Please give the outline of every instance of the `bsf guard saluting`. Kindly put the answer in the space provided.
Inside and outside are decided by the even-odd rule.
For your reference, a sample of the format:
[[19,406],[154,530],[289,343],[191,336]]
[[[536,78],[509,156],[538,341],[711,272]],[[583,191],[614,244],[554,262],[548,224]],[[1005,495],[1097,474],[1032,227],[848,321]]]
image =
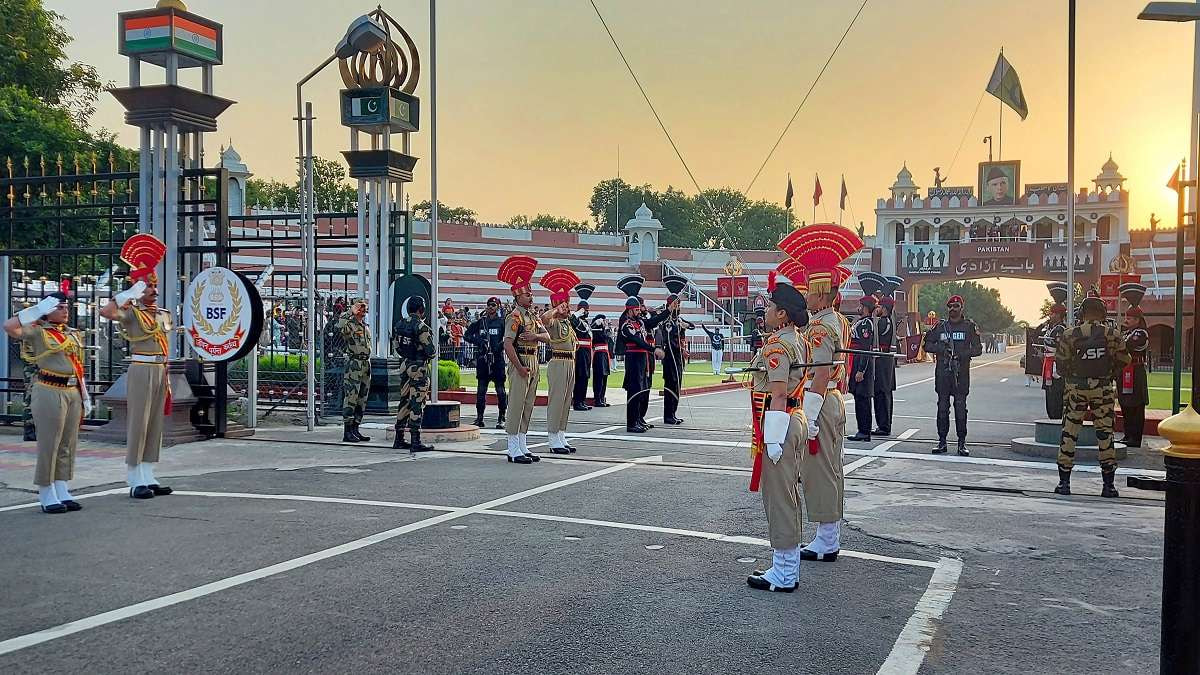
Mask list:
[[1112,435],[1114,426],[1116,390],[1114,382],[1120,372],[1131,361],[1120,332],[1104,323],[1107,311],[1102,299],[1088,296],[1081,305],[1081,323],[1069,329],[1059,341],[1055,359],[1067,387],[1060,450],[1058,455],[1059,483],[1054,490],[1058,494],[1071,495],[1070,482],[1079,430],[1089,409],[1093,413],[1103,485],[1101,497],[1119,497],[1114,481],[1117,464]]
[[514,307],[507,317],[503,341],[508,363],[507,378],[509,382],[509,408],[505,427],[508,441],[507,461],[520,464],[531,464],[541,459],[529,452],[526,437],[535,401],[540,375],[537,347],[538,342],[549,343],[549,337],[532,310],[533,299],[531,283],[538,262],[529,256],[511,256],[502,263],[497,272],[498,280],[509,284],[514,298]]
[[344,431],[343,442],[362,442],[371,440],[358,431],[364,414],[371,383],[371,370],[370,359],[372,351],[372,342],[369,330],[364,320],[367,310],[366,299],[356,297],[352,302],[351,308],[345,312],[336,320],[334,328],[344,341],[346,356],[343,383],[343,417]]
[[570,315],[569,320],[575,333],[576,345],[574,361],[574,383],[572,395],[572,410],[585,411],[592,409],[586,402],[587,387],[593,360],[593,341],[588,320],[589,304],[588,300],[595,290],[595,285],[581,283],[576,286],[575,290],[580,299],[576,311]]
[[[401,359],[400,394],[395,429],[394,449],[409,449],[412,453],[434,450],[433,446],[421,443],[420,433],[425,403],[429,393],[430,383],[429,370],[435,351],[431,327],[424,321],[426,305],[424,297],[412,296],[407,299],[402,309],[402,320],[394,332],[394,349]],[[404,439],[404,431],[407,426],[411,436],[411,442]]]
[[492,297],[487,300],[485,314],[477,319],[467,328],[464,339],[476,347],[476,377],[477,381],[475,426],[480,427],[484,426],[483,417],[486,407],[486,397],[489,384],[494,382],[499,412],[496,429],[504,427],[507,404],[507,397],[505,389],[505,363],[503,343],[504,321],[501,311],[499,298]]
[[101,316],[116,322],[131,351],[127,382],[128,428],[126,466],[131,498],[146,499],[171,494],[173,489],[159,484],[152,471],[160,456],[164,416],[171,414],[171,395],[168,374],[168,336],[172,328],[170,313],[157,307],[158,289],[158,276],[155,269],[167,250],[164,244],[151,234],[138,234],[128,239],[122,247],[121,259],[131,266],[129,277],[135,283],[127,290],[116,294],[100,311]]
[[610,407],[606,399],[607,381],[611,371],[611,364],[613,344],[612,332],[608,327],[605,315],[599,314],[591,321],[591,339],[593,347],[592,362],[592,381],[593,403],[595,407]]
[[941,454],[948,452],[946,439],[949,432],[949,413],[952,396],[955,418],[955,426],[958,439],[957,454],[961,456],[970,456],[966,447],[967,427],[967,411],[966,402],[970,386],[970,359],[982,355],[982,345],[976,324],[965,316],[963,298],[959,295],[953,295],[947,300],[948,318],[940,321],[924,336],[923,345],[926,352],[936,355],[935,372],[935,392],[938,396],[937,419],[938,443],[932,453]]
[[[800,471],[809,521],[818,523],[816,536],[801,552],[801,559],[834,562],[840,550],[840,525],[844,509],[843,453],[845,436],[845,406],[840,391],[846,376],[844,365],[832,366],[815,366],[809,370],[803,398],[803,412],[808,425],[808,452],[802,453]],[[780,242],[779,248],[807,270],[807,308],[814,313],[808,325],[807,338],[811,348],[811,361],[815,363],[840,361],[845,329],[842,318],[832,309],[839,285],[846,279],[844,271],[837,269],[840,263],[862,248],[862,241],[847,229],[831,224],[817,224],[792,232]]]
[[579,277],[569,270],[557,268],[545,273],[539,283],[550,292],[550,309],[540,318],[549,336],[549,362],[547,366],[547,377],[549,388],[546,414],[548,443],[551,452],[557,454],[575,453],[575,448],[566,442],[565,432],[567,427],[574,387],[576,348],[576,333],[572,323],[569,304],[571,288],[580,283]]
[[69,315],[66,281],[61,289],[5,321],[4,329],[12,338],[21,340],[22,351],[27,351],[38,370],[31,393],[31,408],[38,433],[38,453],[33,483],[38,487],[41,510],[45,513],[62,513],[81,510],[82,506],[70,494],[68,487],[73,476],[79,429],[83,417],[90,412],[91,404],[86,392],[83,369],[84,346],[79,331],[66,326]]
[[[871,421],[875,387],[875,372],[877,365],[875,358],[863,355],[851,355],[848,360],[848,389],[854,398],[855,415],[857,424],[857,433],[847,439],[854,441],[871,441]],[[864,294],[860,299],[860,318],[853,323],[850,330],[850,348],[867,351],[878,351],[878,336],[874,315],[877,301],[876,294],[880,292],[885,282],[881,274],[871,272],[861,272],[858,277]]]
[[751,392],[754,431],[752,446],[754,461],[751,490],[761,488],[770,542],[773,551],[771,567],[748,577],[747,584],[754,589],[775,592],[794,592],[799,585],[800,549],[803,535],[801,506],[797,480],[808,439],[808,425],[802,414],[801,401],[806,374],[805,368],[796,366],[809,360],[808,346],[799,333],[809,321],[807,306],[800,290],[780,279],[772,271],[768,281],[769,301],[765,311],[765,324],[773,331],[765,340],[763,349],[753,356]]
[[[891,436],[893,408],[893,398],[896,387],[896,358],[876,358],[875,365],[874,409],[876,429],[871,433],[876,436]],[[899,277],[887,276],[881,292],[881,297],[875,312],[879,350],[886,353],[891,353],[896,340],[892,316],[895,303],[894,293],[904,281]]]
[[1139,283],[1125,283],[1120,286],[1119,293],[1130,305],[1123,322],[1123,337],[1132,361],[1122,370],[1118,386],[1118,398],[1123,416],[1124,432],[1123,442],[1130,447],[1141,447],[1145,421],[1145,409],[1148,404],[1148,382],[1145,362],[1149,343],[1149,336],[1143,310],[1139,307],[1147,288]]

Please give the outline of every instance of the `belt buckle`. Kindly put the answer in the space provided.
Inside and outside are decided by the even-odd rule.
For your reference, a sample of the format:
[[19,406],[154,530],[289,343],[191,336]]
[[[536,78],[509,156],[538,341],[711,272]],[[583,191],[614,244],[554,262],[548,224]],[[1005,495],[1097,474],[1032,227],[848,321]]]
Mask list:
[[67,378],[66,385],[69,386],[78,386],[79,383],[77,377],[73,376]]

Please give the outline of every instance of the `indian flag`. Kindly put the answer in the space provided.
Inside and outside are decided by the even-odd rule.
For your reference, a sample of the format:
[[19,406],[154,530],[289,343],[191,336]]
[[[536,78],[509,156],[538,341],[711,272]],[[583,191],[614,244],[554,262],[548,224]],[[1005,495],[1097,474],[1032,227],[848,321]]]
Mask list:
[[173,33],[175,40],[175,48],[179,51],[204,60],[216,61],[218,57],[217,48],[218,33],[216,29],[206,26],[176,15],[174,19]]
[[156,16],[128,18],[124,21],[125,43],[126,52],[131,54],[141,52],[169,50],[171,46],[170,15],[165,14]]

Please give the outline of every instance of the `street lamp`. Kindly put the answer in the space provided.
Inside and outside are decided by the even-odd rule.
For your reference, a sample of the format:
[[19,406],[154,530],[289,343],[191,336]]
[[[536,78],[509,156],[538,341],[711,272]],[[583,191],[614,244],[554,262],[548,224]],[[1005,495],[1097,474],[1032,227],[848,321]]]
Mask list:
[[387,41],[387,32],[381,24],[366,14],[353,20],[331,55],[296,84],[296,114],[298,141],[298,157],[300,184],[303,195],[300,207],[300,226],[303,256],[302,270],[306,284],[307,318],[305,324],[306,341],[307,429],[313,431],[315,424],[315,378],[316,310],[315,283],[316,262],[312,134],[312,106],[302,102],[302,87],[336,59],[347,58],[357,53],[377,49]]
[[[1189,406],[1159,424],[1159,433],[1172,442],[1165,450],[1166,488],[1161,636],[1160,641],[1160,674],[1200,673],[1200,622],[1195,618],[1200,607],[1200,582],[1195,571],[1200,564],[1200,535],[1195,516],[1200,509],[1200,415],[1194,406],[1200,405],[1200,380],[1193,372],[1191,400]],[[1137,18],[1144,20],[1180,22],[1191,21],[1194,26],[1193,94],[1190,118],[1190,167],[1193,173],[1190,207],[1194,228],[1200,228],[1200,218],[1196,217],[1197,186],[1195,182],[1200,113],[1200,1],[1194,2],[1149,2]],[[1195,293],[1193,313],[1193,371],[1200,348],[1200,335],[1196,330],[1196,321],[1200,312],[1200,293]],[[1176,350],[1175,359],[1183,359],[1182,350]],[[1184,326],[1176,324],[1175,331],[1182,331]],[[1182,258],[1177,258],[1176,265],[1184,265]]]

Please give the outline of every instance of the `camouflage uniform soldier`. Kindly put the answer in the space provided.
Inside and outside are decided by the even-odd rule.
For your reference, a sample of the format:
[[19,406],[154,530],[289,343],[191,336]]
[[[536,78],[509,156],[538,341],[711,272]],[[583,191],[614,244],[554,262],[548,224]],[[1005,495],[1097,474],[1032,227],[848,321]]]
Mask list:
[[1055,360],[1066,386],[1066,402],[1058,463],[1060,481],[1054,492],[1065,495],[1071,494],[1070,482],[1079,430],[1088,411],[1092,410],[1099,449],[1098,458],[1101,467],[1103,482],[1102,497],[1119,497],[1114,481],[1117,464],[1112,435],[1114,426],[1116,393],[1115,382],[1117,375],[1131,360],[1120,331],[1105,324],[1106,308],[1101,299],[1089,297],[1081,305],[1082,322],[1065,333],[1058,343]]
[[346,353],[346,364],[344,372],[343,387],[344,394],[343,403],[344,442],[361,442],[371,440],[359,432],[371,384],[371,361],[372,343],[369,330],[364,320],[367,309],[365,298],[355,298],[350,310],[344,313],[336,320],[335,329],[344,341]]
[[24,363],[23,372],[23,428],[25,441],[37,441],[36,430],[32,414],[32,387],[38,368],[34,360],[34,353],[23,341],[20,345],[20,357]]
[[[421,444],[420,429],[423,418],[423,411],[430,387],[429,368],[435,352],[431,328],[425,321],[425,300],[420,297],[409,297],[404,308],[404,319],[396,330],[393,342],[394,348],[402,360],[400,381],[401,389],[395,428],[394,449],[408,448],[412,452],[429,451],[435,449],[430,445]],[[411,431],[411,443],[404,439],[405,427]]]

